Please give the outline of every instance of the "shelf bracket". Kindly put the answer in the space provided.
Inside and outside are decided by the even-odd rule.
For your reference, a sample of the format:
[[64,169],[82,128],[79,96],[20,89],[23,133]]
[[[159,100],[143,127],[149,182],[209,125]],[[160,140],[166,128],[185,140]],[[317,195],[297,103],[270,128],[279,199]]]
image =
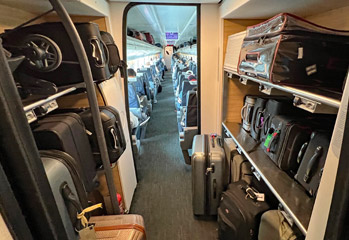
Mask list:
[[270,95],[272,94],[272,91],[273,87],[262,84],[260,84],[259,89],[259,91],[265,94]]
[[294,98],[293,105],[297,107],[312,113],[319,113],[336,114],[338,111],[338,109],[327,105],[325,105],[319,102],[294,94]]
[[246,78],[240,77],[240,79],[239,80],[241,84],[246,85],[247,85],[248,79]]

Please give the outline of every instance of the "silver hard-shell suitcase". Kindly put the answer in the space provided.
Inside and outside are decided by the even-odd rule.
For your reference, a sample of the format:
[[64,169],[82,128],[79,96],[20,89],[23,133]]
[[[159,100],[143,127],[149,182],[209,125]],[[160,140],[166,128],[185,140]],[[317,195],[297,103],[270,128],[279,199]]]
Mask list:
[[196,215],[216,215],[220,199],[224,186],[226,163],[224,150],[222,146],[221,138],[215,134],[211,134],[209,135],[199,135],[195,136],[193,141],[192,168],[193,213]]

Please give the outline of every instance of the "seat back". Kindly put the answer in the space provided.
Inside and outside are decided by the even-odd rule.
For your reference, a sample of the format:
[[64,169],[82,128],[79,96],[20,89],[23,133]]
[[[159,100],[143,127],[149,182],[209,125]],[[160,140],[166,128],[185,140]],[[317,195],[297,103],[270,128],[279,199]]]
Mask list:
[[187,102],[187,96],[188,92],[198,86],[195,84],[193,84],[188,81],[184,81],[182,84],[182,91],[180,93],[181,102],[181,106],[186,106]]
[[187,101],[186,107],[185,122],[185,127],[190,127],[197,126],[198,124],[197,122],[198,116],[197,117],[198,112],[198,105],[197,92],[194,88],[194,90],[190,90],[187,94],[186,102]]

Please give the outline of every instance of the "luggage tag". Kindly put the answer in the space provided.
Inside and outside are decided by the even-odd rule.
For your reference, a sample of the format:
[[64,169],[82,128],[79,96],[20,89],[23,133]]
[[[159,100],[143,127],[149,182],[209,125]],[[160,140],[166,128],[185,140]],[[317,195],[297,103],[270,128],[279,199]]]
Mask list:
[[89,225],[91,226],[88,226],[84,228],[78,232],[79,234],[79,239],[82,240],[96,240],[97,238],[96,239],[96,234],[94,229],[94,225]]
[[102,204],[100,203],[99,203],[86,208],[81,211],[81,213],[77,214],[77,219],[81,221],[81,224],[84,228],[79,231],[78,231],[80,239],[83,240],[97,240],[94,228],[94,225],[90,225],[88,222],[88,220],[85,216],[85,214],[95,210],[99,208],[102,208]]

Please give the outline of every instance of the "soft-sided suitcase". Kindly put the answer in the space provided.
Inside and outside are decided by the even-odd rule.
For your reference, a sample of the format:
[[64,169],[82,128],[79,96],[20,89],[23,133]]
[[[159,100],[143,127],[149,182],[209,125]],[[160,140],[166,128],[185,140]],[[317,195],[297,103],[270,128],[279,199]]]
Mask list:
[[253,195],[248,194],[252,190],[247,183],[242,180],[231,184],[230,184],[227,191],[223,192],[218,210],[218,234],[220,240],[230,240],[234,239],[239,240],[257,240],[259,223],[262,214],[269,209],[269,205],[265,202],[259,201],[252,199]]
[[341,94],[343,88],[343,84],[349,64],[349,44],[348,39],[349,35],[349,31],[344,31],[327,28],[317,25],[299,17],[286,13],[282,13],[264,22],[247,28],[247,33],[242,46],[240,56],[239,73],[257,77],[257,78],[274,83],[308,88],[309,90],[320,89],[324,91],[332,91]]
[[109,70],[111,74],[115,74],[116,73],[118,69],[123,67],[121,63],[122,63],[117,45],[116,45],[112,36],[110,33],[104,31],[100,31],[101,36],[102,40],[105,45],[106,54]]
[[251,127],[251,124],[256,98],[252,96],[246,96],[244,106],[242,107],[241,114],[242,121],[243,125],[242,124],[243,129],[244,129],[249,132]]
[[252,167],[248,160],[242,155],[237,151],[235,142],[234,142],[232,138],[225,138],[224,141],[224,149],[227,161],[227,168],[228,182],[231,183],[236,182],[240,180],[243,180],[249,184],[251,184],[252,176],[251,167]]
[[220,197],[224,187],[225,159],[225,155],[223,147],[222,148],[221,138],[215,134],[209,135],[196,135],[193,140],[192,169],[192,181],[193,213],[196,215],[216,215]]
[[310,137],[311,131],[310,127],[306,125],[298,119],[290,117],[278,115],[273,117],[270,126],[268,130],[268,134],[265,140],[262,145],[265,152],[278,167],[283,170],[294,176],[296,174],[299,164],[297,161],[298,152],[299,152],[303,144],[308,141]]
[[250,131],[251,136],[256,140],[259,141],[260,137],[261,130],[262,124],[261,126],[261,121],[263,118],[263,114],[267,100],[268,99],[258,97],[256,100],[253,110]]
[[328,133],[318,132],[313,132],[311,135],[310,141],[304,144],[299,152],[299,159],[300,165],[296,174],[295,179],[305,188],[308,193],[312,196],[316,195],[319,184],[321,179],[322,173],[326,159],[329,146],[330,142],[330,136]]
[[100,240],[104,239],[113,240],[145,240],[146,238],[143,216],[131,214],[129,215],[125,215],[103,216],[95,216],[90,218],[89,223],[95,224],[96,238]]
[[[120,157],[126,148],[126,142],[123,130],[119,113],[116,109],[110,106],[101,106],[100,109],[100,113],[104,132],[108,150],[109,158],[111,163],[115,163]],[[91,110],[87,109],[79,114],[88,132],[87,134],[92,148],[92,150],[97,166],[101,166],[102,162],[97,139],[93,122]]]
[[[40,151],[41,158],[45,169],[50,186],[52,191],[60,214],[63,221],[64,226],[69,237],[69,239],[77,239],[77,234],[75,229],[81,229],[80,221],[76,219],[77,213],[81,212],[82,209],[87,207],[88,205],[86,194],[79,171],[79,167],[71,156],[64,152],[53,150],[48,151]],[[75,205],[67,199],[76,200]]]
[[90,192],[94,189],[96,176],[96,164],[94,160],[84,124],[78,114],[72,113],[66,113],[64,114],[51,115],[37,122],[39,126],[34,126],[33,132],[38,149],[43,150],[54,150],[52,149],[63,151],[72,156],[76,161],[77,165],[81,166],[83,183],[87,191]]
[[154,45],[155,43],[152,35],[148,32],[144,32],[145,38],[146,36],[146,41],[150,44]]
[[271,210],[266,212],[262,215],[260,225],[259,227],[258,240],[299,240],[304,239],[300,231],[296,228],[290,226],[285,217],[280,210]]

